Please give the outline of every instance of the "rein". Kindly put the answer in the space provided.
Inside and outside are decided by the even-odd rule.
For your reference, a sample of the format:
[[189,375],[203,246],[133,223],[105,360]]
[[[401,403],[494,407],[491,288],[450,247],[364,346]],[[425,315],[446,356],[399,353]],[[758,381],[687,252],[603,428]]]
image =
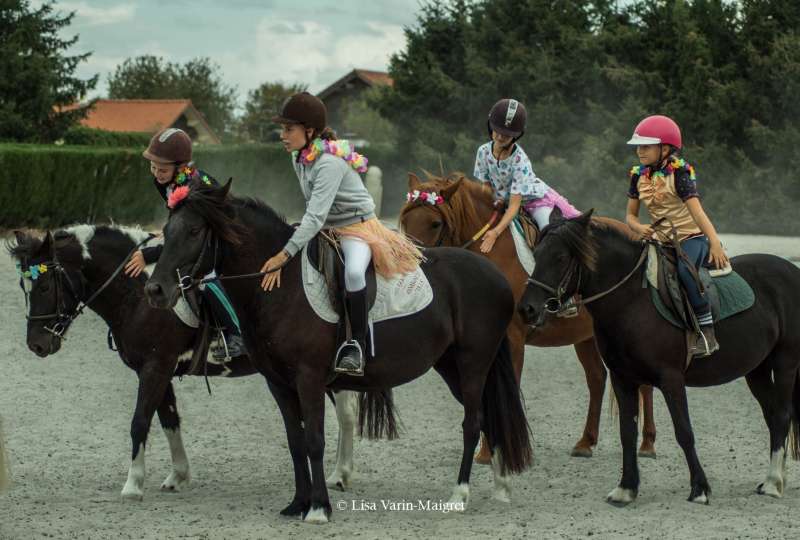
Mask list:
[[[64,268],[58,261],[55,255],[51,264],[45,263],[47,267],[52,265],[57,275],[65,278],[71,294],[78,300],[78,305],[70,314],[62,312],[63,303],[62,280],[57,278],[55,283],[56,289],[56,312],[52,314],[32,316],[26,313],[26,320],[31,321],[57,319],[51,328],[45,325],[44,329],[61,340],[66,341],[65,334],[74,320],[83,313],[90,303],[96,299],[116,278],[122,271],[132,255],[143,245],[156,236],[150,233],[147,238],[135,245],[104,283],[85,301],[80,299],[81,294],[77,293],[76,289]],[[25,294],[26,306],[28,305],[28,294],[21,279],[20,284]]]
[[[555,296],[545,300],[544,307],[546,312],[560,316],[566,309],[576,312],[579,307],[590,303],[602,298],[618,289],[632,277],[647,259],[648,246],[651,241],[645,241],[644,246],[635,265],[632,270],[613,286],[606,290],[586,298],[582,298],[577,293],[580,287],[581,277],[581,267],[575,257],[573,257],[567,270],[556,288],[530,277],[527,283],[541,288]],[[565,302],[563,298],[566,293],[566,289],[576,268],[578,269],[578,277],[576,287],[575,300],[571,299]],[[654,222],[652,226],[656,226],[667,218],[660,218]]]

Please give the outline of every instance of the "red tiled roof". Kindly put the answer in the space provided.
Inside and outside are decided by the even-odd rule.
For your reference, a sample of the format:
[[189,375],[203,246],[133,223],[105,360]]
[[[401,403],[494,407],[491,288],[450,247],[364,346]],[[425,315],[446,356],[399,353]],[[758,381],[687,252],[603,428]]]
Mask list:
[[317,94],[320,99],[324,100],[336,92],[342,87],[355,79],[359,79],[369,86],[376,86],[393,85],[393,81],[389,74],[385,72],[358,69],[354,69],[346,74],[342,77]]
[[353,71],[355,71],[357,75],[375,85],[380,85],[393,86],[393,80],[388,73],[384,72],[365,70],[361,69],[357,69]]
[[85,118],[81,120],[81,124],[87,127],[109,131],[126,132],[141,132],[154,133],[161,129],[172,125],[188,107],[193,107],[190,99],[137,100],[100,100],[96,101]]

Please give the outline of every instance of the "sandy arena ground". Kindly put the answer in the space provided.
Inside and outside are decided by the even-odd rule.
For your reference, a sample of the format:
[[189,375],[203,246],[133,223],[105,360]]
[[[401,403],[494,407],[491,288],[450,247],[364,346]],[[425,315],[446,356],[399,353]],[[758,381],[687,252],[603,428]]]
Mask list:
[[[4,306],[0,313],[0,413],[4,418],[14,485],[0,500],[0,538],[271,538],[319,535],[343,538],[572,538],[576,537],[611,538],[798,538],[800,533],[800,465],[789,463],[789,486],[782,500],[759,496],[753,491],[768,471],[768,439],[761,413],[742,380],[717,388],[688,390],[699,455],[713,489],[710,507],[688,504],[689,474],[661,396],[656,396],[657,460],[640,460],[642,483],[638,501],[623,510],[607,505],[604,497],[619,481],[621,457],[617,426],[604,409],[599,443],[591,459],[570,458],[569,451],[581,432],[588,397],[583,374],[572,349],[527,349],[523,388],[535,443],[535,466],[513,481],[512,503],[506,505],[492,499],[492,473],[487,466],[474,467],[470,505],[465,514],[421,510],[385,511],[382,504],[448,500],[455,482],[461,449],[461,409],[434,372],[395,391],[404,430],[398,442],[356,442],[357,476],[349,493],[330,491],[334,511],[332,522],[322,528],[278,516],[293,494],[293,475],[283,426],[276,406],[260,375],[238,380],[211,380],[213,395],[208,396],[202,378],[174,381],[194,481],[181,493],[161,493],[158,486],[171,470],[167,444],[155,421],[148,449],[145,501],[126,504],[119,496],[130,463],[129,427],[136,394],[136,377],[106,346],[106,326],[91,312],[78,319],[59,355],[41,360],[26,349],[23,299],[9,257],[0,254],[0,295]],[[724,236],[730,254],[759,250],[800,258],[800,239]],[[326,471],[333,469],[337,433],[333,407],[328,407]]]

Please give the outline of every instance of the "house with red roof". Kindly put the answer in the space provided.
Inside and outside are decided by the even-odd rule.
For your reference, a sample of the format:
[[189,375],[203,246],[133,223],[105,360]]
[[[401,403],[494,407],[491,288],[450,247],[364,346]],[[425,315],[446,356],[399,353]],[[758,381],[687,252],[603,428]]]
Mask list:
[[185,130],[196,144],[220,144],[220,139],[189,99],[140,99],[120,100],[100,99],[91,104],[87,115],[80,122],[84,127],[119,132],[135,132],[153,134],[162,129],[173,127]]
[[361,69],[354,69],[317,94],[320,99],[324,102],[328,110],[328,123],[337,133],[340,137],[352,139],[359,139],[359,134],[353,132],[346,124],[346,119],[348,108],[351,104],[363,98],[366,91],[376,87],[393,85],[393,81],[388,73]]

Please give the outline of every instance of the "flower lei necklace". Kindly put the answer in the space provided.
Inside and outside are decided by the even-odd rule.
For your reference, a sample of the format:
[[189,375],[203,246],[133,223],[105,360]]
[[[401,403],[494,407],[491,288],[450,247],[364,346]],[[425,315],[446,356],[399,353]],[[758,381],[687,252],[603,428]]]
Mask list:
[[199,178],[204,183],[211,186],[211,179],[205,174],[201,175],[199,170],[193,166],[185,166],[179,170],[174,181],[179,187],[189,180],[196,180]]
[[643,177],[649,179],[654,180],[658,177],[664,177],[679,170],[686,170],[690,175],[690,180],[696,180],[695,171],[694,167],[683,159],[674,156],[663,169],[652,171],[650,166],[639,165],[632,168],[629,174]]
[[198,180],[209,186],[213,184],[207,174],[202,174],[196,167],[190,166],[185,166],[179,170],[175,178],[174,182],[176,186],[171,192],[168,197],[167,204],[168,208],[173,209],[181,202],[188,197],[190,190],[190,186],[186,185],[187,181]]
[[310,144],[299,153],[299,159],[296,152],[293,153],[295,159],[306,165],[312,165],[323,153],[328,153],[344,159],[349,165],[359,173],[363,173],[367,171],[368,161],[366,157],[354,151],[355,150],[347,140],[325,140],[318,138],[313,140]]

